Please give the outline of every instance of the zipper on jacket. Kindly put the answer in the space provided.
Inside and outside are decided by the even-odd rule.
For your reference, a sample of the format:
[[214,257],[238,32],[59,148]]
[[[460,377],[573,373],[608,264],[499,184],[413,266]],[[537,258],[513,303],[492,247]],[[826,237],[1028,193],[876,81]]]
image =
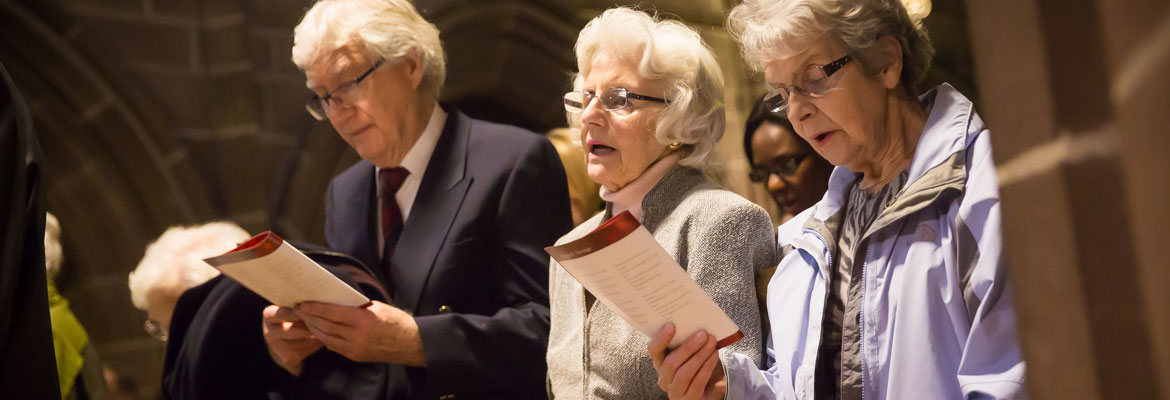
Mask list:
[[[819,357],[819,350],[823,340],[824,320],[823,316],[825,311],[824,309],[827,305],[827,300],[831,293],[831,288],[829,286],[830,277],[823,277],[825,280],[825,294],[822,299],[822,306],[820,312],[822,315],[821,322],[818,329],[816,346],[812,349],[812,353]],[[809,232],[821,242],[824,247],[824,251],[827,267],[832,269],[832,251],[826,240],[822,237],[820,233],[812,229],[804,229],[803,231]],[[816,377],[815,357],[814,359],[814,366],[812,390],[815,398],[816,387],[815,383]],[[821,270],[818,268],[818,274]]]
[[[826,239],[823,238],[820,233],[813,229],[809,228],[805,228],[801,231],[810,233],[820,241],[824,247],[823,253],[824,253],[826,262],[828,268],[831,268],[833,264],[832,259],[832,249],[829,245]],[[819,265],[818,267],[818,272],[820,272]],[[828,280],[826,278],[826,283]]]
[[871,243],[867,238],[862,256],[863,265],[862,272],[862,279],[861,283],[862,287],[859,311],[859,330],[860,350],[859,355],[861,367],[861,398],[864,400],[866,396],[867,364],[866,359],[866,333],[865,325],[867,284],[868,280],[868,254],[870,251]]
[[581,395],[580,399],[585,400],[589,398],[588,391],[590,370],[589,366],[590,362],[589,350],[590,332],[590,318],[589,305],[586,299],[588,295],[586,290],[582,287],[582,303],[584,311],[582,334],[582,368]]

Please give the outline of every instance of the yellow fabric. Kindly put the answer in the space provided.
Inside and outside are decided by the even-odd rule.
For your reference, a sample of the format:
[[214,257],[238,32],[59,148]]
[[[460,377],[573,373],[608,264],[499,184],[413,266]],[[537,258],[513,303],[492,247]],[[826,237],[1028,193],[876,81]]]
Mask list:
[[88,343],[88,336],[84,329],[68,307],[68,301],[59,294],[53,283],[49,280],[48,285],[49,308],[53,335],[54,348],[58,373],[60,390],[63,399],[69,395],[84,363],[82,352]]
[[546,135],[557,151],[563,164],[568,181],[568,186],[571,204],[573,209],[574,225],[580,224],[600,210],[602,201],[599,195],[600,185],[594,182],[589,178],[586,168],[584,151],[579,144],[579,138],[574,138],[574,130],[567,128],[559,128],[551,131]]

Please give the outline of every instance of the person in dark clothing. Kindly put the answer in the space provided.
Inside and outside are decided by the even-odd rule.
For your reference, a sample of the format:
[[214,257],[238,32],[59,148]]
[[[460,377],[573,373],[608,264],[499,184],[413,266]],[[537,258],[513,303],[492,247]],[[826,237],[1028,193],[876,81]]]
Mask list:
[[52,339],[44,258],[45,199],[41,156],[27,107],[5,68],[0,64],[0,189],[0,220],[5,221],[0,236],[0,391],[6,398],[23,399],[45,399],[60,398]]

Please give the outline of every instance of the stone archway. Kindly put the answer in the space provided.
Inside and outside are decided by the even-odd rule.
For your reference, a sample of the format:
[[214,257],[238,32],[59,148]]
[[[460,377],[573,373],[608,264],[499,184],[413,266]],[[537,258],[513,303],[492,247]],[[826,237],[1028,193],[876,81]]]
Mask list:
[[195,221],[210,216],[210,207],[202,195],[202,185],[184,150],[160,133],[159,116],[128,88],[125,78],[110,73],[110,65],[81,27],[40,4],[34,7],[15,1],[0,1],[0,61],[8,68],[29,105],[45,160],[47,208],[61,219],[67,270],[60,287],[100,353],[111,365],[134,365],[137,370],[143,359],[156,359],[160,368],[163,347],[141,333],[142,317],[131,307],[126,281],[128,271],[134,267],[145,245],[171,223]]

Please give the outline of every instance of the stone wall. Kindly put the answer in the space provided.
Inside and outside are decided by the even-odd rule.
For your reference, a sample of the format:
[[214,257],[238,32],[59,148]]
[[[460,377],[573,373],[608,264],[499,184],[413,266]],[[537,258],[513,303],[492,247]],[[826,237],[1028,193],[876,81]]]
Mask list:
[[1170,236],[1170,179],[1170,159],[1163,154],[1170,144],[1165,128],[1170,125],[1170,81],[1164,71],[1170,68],[1170,4],[1163,1],[1116,2],[1085,0],[1050,2],[1032,1],[969,2],[978,81],[982,94],[981,110],[991,130],[1001,188],[1005,259],[1012,277],[1028,372],[1029,393],[1036,399],[1149,399],[1170,397],[1170,318],[1167,313],[1169,276],[1163,240]]

